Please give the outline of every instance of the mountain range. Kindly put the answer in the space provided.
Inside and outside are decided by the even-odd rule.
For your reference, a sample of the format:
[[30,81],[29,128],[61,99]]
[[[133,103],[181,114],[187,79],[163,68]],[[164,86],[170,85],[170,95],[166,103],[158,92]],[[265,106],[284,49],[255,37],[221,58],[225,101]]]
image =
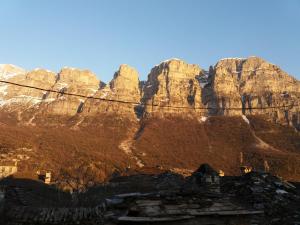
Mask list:
[[125,64],[121,65],[108,84],[102,83],[92,71],[65,67],[57,74],[48,70],[38,68],[32,71],[27,71],[14,65],[4,64],[0,65],[0,147],[1,155],[0,162],[18,162],[18,177],[34,178],[39,170],[52,170],[55,182],[65,188],[76,185],[81,187],[102,181],[115,172],[122,173],[129,171],[157,171],[168,170],[184,173],[192,171],[201,163],[208,163],[230,175],[238,174],[241,164],[262,170],[267,164],[272,172],[291,180],[300,180],[300,82],[276,66],[258,57],[248,58],[228,58],[219,60],[215,65],[206,70],[195,64],[189,64],[179,59],[172,59],[164,61],[152,68],[146,81],[140,81],[137,70]]

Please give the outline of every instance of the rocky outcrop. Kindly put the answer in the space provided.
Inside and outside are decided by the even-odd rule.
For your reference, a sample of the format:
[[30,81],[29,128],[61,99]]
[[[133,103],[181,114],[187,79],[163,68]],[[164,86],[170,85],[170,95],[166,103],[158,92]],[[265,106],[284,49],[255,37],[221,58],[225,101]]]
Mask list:
[[24,74],[27,72],[23,69],[14,65],[10,64],[0,64],[0,79],[2,80],[6,80],[17,75]]
[[113,79],[110,83],[110,87],[115,94],[119,99],[137,102],[141,101],[140,100],[139,77],[137,70],[127,65],[123,64],[115,74]]
[[[16,76],[21,75],[26,73],[26,71],[20,68],[10,64],[0,64],[0,80],[7,81],[11,78]],[[4,83],[0,83],[0,106],[3,107],[7,104],[9,99],[12,98],[7,94],[11,95],[8,93],[8,89],[9,85]]]
[[[7,84],[1,84],[2,103],[2,107],[9,111],[24,110],[29,107],[36,107],[44,100],[44,96],[45,92],[35,89],[19,86]],[[31,86],[38,87],[44,89],[50,89],[55,82],[55,74],[50,71],[42,69],[36,69],[33,71],[27,73],[23,70],[19,69],[16,70],[13,66],[14,72],[9,72],[9,76],[7,76],[8,73],[2,73],[3,77],[6,81],[15,83],[27,86]]]
[[45,109],[46,113],[49,113],[55,115],[64,115],[73,116],[80,112],[83,104],[86,99],[85,97],[65,95],[64,93],[70,93],[79,95],[84,96],[92,96],[96,93],[100,86],[100,81],[97,79],[95,74],[88,70],[81,70],[73,68],[69,68],[65,67],[57,75],[55,84],[53,85],[52,90],[60,93],[47,92],[45,95],[46,104],[44,104]]
[[63,68],[60,73],[56,74],[48,70],[38,69],[28,72],[20,69],[18,70],[14,69],[8,73],[2,72],[2,76],[5,77],[6,81],[28,86],[41,88],[42,90],[8,84],[2,84],[1,88],[2,94],[1,109],[7,111],[14,112],[18,112],[19,117],[23,114],[28,114],[27,118],[33,119],[37,116],[51,115],[66,116],[75,116],[86,99],[85,97],[64,95],[65,92],[85,96],[92,96],[99,88],[100,81],[97,79],[95,74],[87,70],[82,70],[71,68]]
[[265,114],[270,116],[273,120],[287,123],[298,127],[300,122],[299,107],[300,89],[300,82],[283,71],[277,66],[269,63],[264,60],[257,57],[249,57],[248,59],[232,58],[220,60],[215,66],[212,72],[212,81],[211,88],[213,92],[208,101],[212,102],[215,101],[217,110],[217,114],[225,115],[248,114]]
[[178,59],[171,59],[161,63],[153,68],[148,76],[148,79],[145,85],[143,98],[141,103],[144,104],[146,113],[152,115],[178,114],[185,115],[185,116],[197,113],[202,112],[199,108],[203,106],[201,99],[201,85],[203,85],[201,78],[205,78],[205,72],[197,65],[190,64]]
[[113,80],[103,88],[97,91],[93,97],[95,99],[88,99],[84,104],[83,111],[83,115],[94,115],[98,114],[109,113],[121,115],[126,115],[130,117],[135,117],[135,106],[137,106],[140,100],[141,96],[139,85],[139,81],[138,72],[133,68],[127,65],[122,64],[115,74]]

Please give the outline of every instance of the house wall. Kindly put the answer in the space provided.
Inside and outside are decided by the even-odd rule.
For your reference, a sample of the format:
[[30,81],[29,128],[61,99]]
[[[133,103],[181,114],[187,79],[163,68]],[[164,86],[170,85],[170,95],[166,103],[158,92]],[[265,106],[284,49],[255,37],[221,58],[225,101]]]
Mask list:
[[0,166],[0,178],[3,178],[11,175],[17,172],[17,167],[15,166]]

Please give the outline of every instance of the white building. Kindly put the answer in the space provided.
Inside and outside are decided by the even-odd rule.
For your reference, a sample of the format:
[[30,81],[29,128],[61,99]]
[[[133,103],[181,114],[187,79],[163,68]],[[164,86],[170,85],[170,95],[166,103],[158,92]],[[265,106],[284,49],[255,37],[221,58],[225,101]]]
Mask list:
[[0,179],[3,178],[7,177],[17,172],[17,166],[13,165],[0,165]]

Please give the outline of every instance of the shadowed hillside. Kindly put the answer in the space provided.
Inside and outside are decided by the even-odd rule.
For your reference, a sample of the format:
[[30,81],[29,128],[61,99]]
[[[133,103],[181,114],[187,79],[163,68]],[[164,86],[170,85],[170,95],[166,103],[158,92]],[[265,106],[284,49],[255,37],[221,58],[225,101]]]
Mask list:
[[300,156],[299,148],[300,138],[299,133],[295,132],[293,128],[268,122],[262,117],[249,116],[250,126],[241,116],[231,117],[216,116],[208,118],[204,121],[193,119],[184,119],[176,117],[144,119],[139,123],[120,118],[101,115],[84,121],[78,126],[74,126],[80,118],[69,119],[65,126],[35,126],[13,125],[1,123],[0,127],[3,132],[0,133],[1,162],[18,159],[18,173],[14,176],[25,178],[37,178],[36,172],[46,170],[52,172],[54,182],[62,188],[71,189],[83,189],[87,186],[92,186],[104,180],[114,172],[129,173],[133,170],[141,171],[147,168],[155,168],[162,171],[170,170],[182,173],[188,173],[196,168],[199,164],[207,162],[214,166],[217,170],[222,170],[228,175],[240,175],[240,156],[242,151],[244,160],[243,165],[251,166],[256,169],[264,169],[264,161],[267,161],[271,172],[290,180],[300,180],[299,174]]
[[[244,163],[257,169],[264,169],[264,160],[267,160],[270,165],[271,171],[289,179],[298,179],[300,158],[300,135],[292,128],[268,122],[261,117],[251,117],[250,127],[241,117],[210,117],[204,123],[197,120],[184,120],[177,118],[171,118],[162,120],[152,119],[145,122],[145,127],[136,142],[136,150],[141,156],[146,165],[151,166],[162,165],[168,168],[174,168],[179,167],[193,170],[201,163],[209,162],[216,168],[224,171],[228,174],[239,174],[240,160],[240,152],[244,152]],[[261,145],[261,140],[265,141],[265,145]],[[268,132],[271,128],[274,132]]]

